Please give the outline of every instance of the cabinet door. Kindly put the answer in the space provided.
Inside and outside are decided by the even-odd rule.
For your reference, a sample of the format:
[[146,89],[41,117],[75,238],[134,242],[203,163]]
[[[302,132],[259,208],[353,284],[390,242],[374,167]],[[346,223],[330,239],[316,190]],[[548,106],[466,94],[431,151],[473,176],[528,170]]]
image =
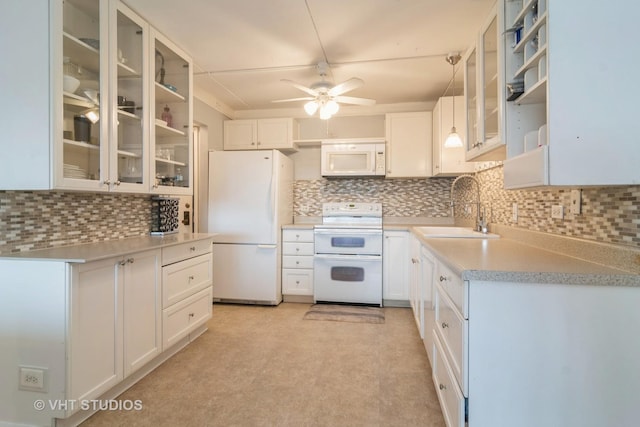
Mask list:
[[256,120],[228,120],[224,122],[224,150],[238,150],[257,149],[257,124]]
[[405,301],[409,301],[409,233],[405,231],[387,231],[384,233],[383,262],[383,299],[388,300]]
[[257,121],[257,144],[259,149],[282,149],[291,148],[293,144],[292,143],[293,120],[288,118],[282,118],[280,119],[262,119]]
[[160,250],[154,250],[135,254],[125,257],[122,268],[123,272],[124,311],[124,377],[132,373],[161,352],[162,348],[161,313],[160,268]]
[[118,268],[118,258],[73,266],[72,271],[69,320],[69,345],[68,371],[69,399],[75,400],[94,399],[123,379],[122,358],[123,341],[122,336],[122,269]]
[[148,59],[149,41],[148,24],[120,2],[113,2],[111,13],[112,38],[110,58],[111,72],[112,77],[110,96],[112,117],[111,126],[110,175],[112,188],[117,191],[138,192],[148,192],[150,179],[148,160],[149,150],[149,115],[147,111],[149,75]]
[[154,159],[151,163],[151,173],[155,180],[152,192],[162,194],[190,195],[193,191],[192,182],[193,178],[192,93],[192,77],[193,69],[192,60],[172,42],[151,28],[151,42],[149,59],[154,78],[150,92],[151,101],[150,106],[151,127],[150,138],[150,151]]
[[433,176],[453,176],[474,171],[474,162],[466,162],[465,156],[466,152],[465,147],[449,148],[445,148],[444,144],[454,124],[454,114],[455,116],[455,126],[463,141],[463,146],[467,137],[466,130],[466,125],[463,96],[456,96],[454,101],[454,97],[450,96],[446,97],[441,97],[436,104],[433,111]]
[[435,323],[435,292],[434,288],[435,260],[429,251],[421,246],[420,255],[420,284],[422,291],[422,302],[424,329],[423,338],[424,343],[430,363],[433,365],[433,334]]
[[56,58],[60,72],[54,69],[54,75],[60,79],[62,89],[61,96],[56,99],[56,104],[60,106],[61,116],[54,116],[54,187],[66,189],[85,189],[109,191],[109,146],[108,142],[109,126],[108,66],[109,58],[109,30],[108,26],[109,4],[107,0],[65,0],[62,4],[62,23],[61,32],[52,36],[61,38],[62,56]]
[[392,113],[386,115],[386,138],[387,142],[386,159],[387,170],[386,177],[428,177],[432,175],[432,149],[431,112],[417,112],[413,113]]

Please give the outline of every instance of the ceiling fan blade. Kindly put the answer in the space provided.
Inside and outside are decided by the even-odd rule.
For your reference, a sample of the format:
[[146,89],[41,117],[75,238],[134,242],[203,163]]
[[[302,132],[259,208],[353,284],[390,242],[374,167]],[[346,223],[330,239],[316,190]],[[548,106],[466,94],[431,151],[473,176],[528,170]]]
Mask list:
[[285,79],[281,79],[282,82],[285,82],[302,91],[311,95],[316,96],[318,95],[318,92],[312,89],[295,82],[291,80]]
[[360,87],[364,84],[364,80],[357,78],[352,78],[348,80],[335,86],[328,91],[328,96],[337,96],[342,94]]
[[282,103],[286,102],[303,101],[309,101],[315,99],[314,97],[303,97],[299,98],[294,98],[288,99],[276,100],[270,101],[273,103]]
[[352,97],[346,96],[335,96],[334,100],[341,103],[353,104],[357,105],[370,106],[375,105],[376,101],[372,99]]

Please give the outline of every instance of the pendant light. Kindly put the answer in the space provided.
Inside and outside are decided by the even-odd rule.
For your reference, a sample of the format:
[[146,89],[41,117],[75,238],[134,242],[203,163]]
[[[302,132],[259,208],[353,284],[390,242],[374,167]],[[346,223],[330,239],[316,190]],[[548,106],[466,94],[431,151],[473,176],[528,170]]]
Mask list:
[[444,143],[444,148],[458,148],[463,147],[463,143],[461,138],[456,130],[455,123],[455,66],[462,57],[457,53],[450,53],[446,58],[447,62],[452,65],[453,73],[452,79],[453,91],[452,103],[453,107],[452,116],[452,126],[451,131]]

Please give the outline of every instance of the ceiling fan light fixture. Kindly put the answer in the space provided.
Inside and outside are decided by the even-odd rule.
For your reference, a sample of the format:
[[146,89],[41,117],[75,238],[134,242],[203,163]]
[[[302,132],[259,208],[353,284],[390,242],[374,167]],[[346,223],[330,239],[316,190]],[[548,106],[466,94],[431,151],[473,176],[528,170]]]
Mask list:
[[323,104],[320,108],[319,116],[321,120],[328,120],[333,115],[330,113],[330,109],[327,106],[327,104]]
[[446,140],[445,139],[444,147],[447,148],[458,148],[463,147],[463,143],[461,138],[457,132],[455,127],[452,127],[451,131]]
[[317,101],[315,99],[304,104],[304,109],[306,113],[310,116],[314,115],[316,111],[317,111],[319,106]]
[[339,111],[339,105],[334,99],[330,100],[326,103],[325,107],[328,111],[329,115],[331,116],[335,114]]

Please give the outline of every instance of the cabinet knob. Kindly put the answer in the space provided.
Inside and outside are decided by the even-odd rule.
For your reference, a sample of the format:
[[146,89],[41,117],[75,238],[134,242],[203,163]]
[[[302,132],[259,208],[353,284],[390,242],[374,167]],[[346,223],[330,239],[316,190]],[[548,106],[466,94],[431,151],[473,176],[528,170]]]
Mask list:
[[126,263],[126,261],[124,260],[122,260],[117,263],[121,266],[124,266]]
[[296,265],[299,265],[301,263],[298,261],[296,261]]
[[300,283],[300,282],[298,279],[296,282],[296,285],[299,285]]
[[134,263],[134,258],[129,258],[125,261],[128,263]]
[[153,187],[155,189],[159,188],[158,187],[158,184],[153,184],[152,188]]
[[190,281],[194,280],[194,276],[192,275],[191,274],[188,278],[189,282]]
[[440,276],[439,279],[440,283],[441,282],[447,281],[447,277],[444,276]]
[[443,384],[439,384],[439,389],[442,390],[446,390],[446,386]]
[[192,246],[191,248],[190,246],[190,251],[192,251],[192,252],[196,250],[196,247]]
[[448,326],[448,324],[444,322],[441,324],[441,325],[443,329],[447,328]]
[[105,185],[110,185],[111,183],[111,181],[107,179],[108,180],[104,180],[103,183]]
[[121,183],[122,182],[118,180],[114,182],[114,185],[119,186]]
[[189,315],[189,317],[193,317],[196,315],[193,313],[189,313],[188,317]]

